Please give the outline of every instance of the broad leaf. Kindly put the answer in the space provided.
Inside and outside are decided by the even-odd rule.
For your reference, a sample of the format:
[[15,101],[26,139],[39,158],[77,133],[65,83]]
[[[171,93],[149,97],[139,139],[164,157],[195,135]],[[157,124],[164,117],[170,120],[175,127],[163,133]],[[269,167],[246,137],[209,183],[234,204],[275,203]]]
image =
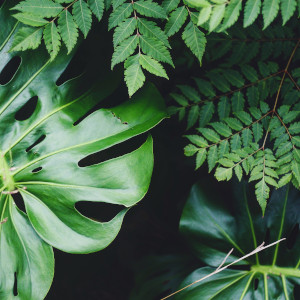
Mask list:
[[[0,87],[0,232],[0,299],[38,300],[44,298],[51,284],[54,264],[51,246],[73,253],[87,253],[103,249],[111,243],[119,232],[124,217],[129,208],[142,199],[149,186],[153,165],[152,140],[150,136],[137,150],[103,162],[85,167],[80,163],[85,157],[118,144],[148,130],[157,124],[165,115],[163,101],[154,87],[150,86],[130,101],[111,109],[98,109],[86,117],[82,118],[91,108],[111,94],[115,86],[111,77],[94,83],[88,77],[82,76],[57,86],[56,82],[66,68],[72,56],[62,52],[54,62],[50,62],[44,50],[34,54],[25,52],[17,54],[22,57],[22,65],[9,83]],[[103,223],[88,218],[78,212],[74,205],[80,201],[103,202],[119,205],[124,208],[111,220]],[[16,29],[13,23],[7,21],[10,31],[6,30],[0,41],[3,46],[0,53],[1,61],[5,62],[12,58],[12,54],[7,52]],[[31,115],[24,120],[16,120],[16,114],[33,98],[37,99],[36,106]],[[16,193],[20,194],[25,204],[25,212],[20,211],[16,206],[12,197]],[[13,296],[15,271],[17,282],[17,296]]]
[[[211,192],[209,197],[202,193],[201,185],[197,184],[193,187],[188,200],[184,208],[180,223],[180,230],[187,239],[194,252],[202,262],[209,266],[194,270],[181,284],[178,289],[183,287],[213,272],[221,263],[230,249],[234,248],[233,254],[228,257],[226,264],[252,251],[263,241],[269,230],[269,244],[285,237],[289,237],[294,228],[299,226],[300,218],[299,208],[300,204],[299,192],[294,190],[289,193],[289,188],[281,189],[273,193],[264,218],[262,220],[260,211],[248,204],[247,193],[240,188],[234,187],[237,191],[235,199],[227,198],[225,202],[223,195]],[[299,231],[293,238],[293,243],[290,239],[239,262],[248,266],[242,270],[234,269],[227,269],[200,282],[177,294],[177,299],[293,299],[293,288],[295,284],[300,284],[299,256],[300,236]]]

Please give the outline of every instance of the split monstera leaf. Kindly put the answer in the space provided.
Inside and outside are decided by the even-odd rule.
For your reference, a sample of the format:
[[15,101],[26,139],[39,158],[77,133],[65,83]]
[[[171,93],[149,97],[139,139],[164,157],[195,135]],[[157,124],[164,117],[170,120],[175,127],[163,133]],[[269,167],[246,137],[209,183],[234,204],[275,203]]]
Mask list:
[[[3,8],[0,8],[0,20],[6,24],[0,34],[0,72],[5,72],[5,67],[15,54],[21,57],[21,63],[14,76],[7,84],[0,86],[0,255],[0,299],[11,299],[30,300],[43,299],[50,288],[54,272],[54,260],[52,246],[66,252],[75,253],[87,253],[100,250],[108,246],[116,237],[121,227],[125,215],[129,208],[141,200],[149,187],[153,166],[152,138],[150,137],[135,151],[100,163],[84,167],[79,164],[82,159],[92,154],[111,147],[149,130],[165,117],[164,102],[154,86],[149,86],[131,100],[111,109],[98,109],[84,118],[85,114],[98,103],[112,93],[115,87],[111,79],[99,82],[87,90],[87,81],[83,76],[70,80],[59,86],[55,83],[66,68],[72,56],[59,55],[54,63],[50,61],[45,52],[38,50],[34,52],[8,53],[17,25]],[[125,207],[112,220],[102,223],[85,217],[76,210],[75,205],[78,201],[102,202],[119,205]],[[15,194],[21,195],[25,205],[25,213],[16,205],[14,199]],[[23,109],[30,107],[35,107],[25,120],[17,117]]]

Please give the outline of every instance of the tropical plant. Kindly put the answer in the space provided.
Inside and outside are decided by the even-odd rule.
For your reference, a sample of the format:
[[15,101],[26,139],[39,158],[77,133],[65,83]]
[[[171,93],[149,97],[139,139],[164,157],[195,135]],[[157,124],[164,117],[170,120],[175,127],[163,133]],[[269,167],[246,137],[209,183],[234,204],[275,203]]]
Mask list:
[[243,195],[237,194],[232,204],[232,210],[225,206],[221,199],[213,200],[202,193],[199,185],[195,185],[184,208],[180,223],[180,231],[187,239],[194,253],[208,266],[195,270],[182,282],[181,287],[185,286],[202,277],[214,271],[214,268],[219,266],[230,248],[234,248],[234,255],[228,257],[228,262],[232,262],[235,258],[249,253],[267,238],[267,243],[276,241],[284,237],[289,238],[274,247],[251,256],[242,262],[247,268],[226,269],[204,281],[196,284],[178,294],[178,299],[274,299],[278,298],[287,299],[293,299],[293,290],[295,285],[300,283],[300,261],[299,250],[300,236],[294,232],[299,226],[300,217],[299,210],[295,213],[295,207],[299,207],[299,192],[294,190],[289,193],[289,187],[273,192],[265,217],[261,218],[260,212],[250,209],[245,189]]
[[[104,9],[109,9],[112,5],[112,11],[109,18],[108,30],[115,28],[113,39],[114,52],[112,56],[111,69],[117,64],[123,62],[125,70],[124,75],[130,97],[144,85],[145,77],[142,68],[157,76],[169,78],[161,62],[174,66],[169,50],[171,47],[168,39],[180,30],[188,19],[189,20],[182,33],[182,38],[185,43],[201,63],[206,44],[205,32],[223,32],[236,23],[243,8],[244,19],[243,26],[248,28],[258,17],[262,8],[262,13],[264,21],[263,29],[267,28],[278,14],[280,9],[284,25],[295,13],[297,5],[296,0],[281,1],[280,7],[280,0],[269,0],[261,2],[261,0],[248,0],[243,7],[242,0],[214,0],[210,1],[204,0],[189,0],[181,2],[180,0],[165,0],[160,4],[150,0],[129,1],[119,0],[106,1],[102,0],[23,0],[11,9],[18,12],[13,15],[18,21],[28,26],[19,28],[10,51],[17,51],[37,48],[43,39],[46,47],[53,60],[59,51],[63,42],[70,53],[79,38],[78,27],[86,39],[91,28],[93,15],[100,21],[103,15]],[[161,20],[167,20],[163,31],[162,24]]]
[[[185,155],[190,156],[196,155],[196,170],[207,160],[210,173],[215,167],[215,176],[218,181],[230,180],[235,173],[240,182],[243,176],[248,176],[249,182],[256,181],[255,190],[256,196],[264,214],[271,186],[277,188],[285,185],[291,181],[298,189],[300,184],[299,125],[300,110],[299,95],[299,68],[290,65],[293,61],[298,59],[297,52],[300,41],[293,41],[287,38],[287,46],[290,50],[290,54],[284,66],[280,67],[276,62],[260,60],[257,64],[237,60],[238,55],[230,56],[223,67],[215,68],[208,72],[201,78],[194,78],[197,89],[187,85],[177,85],[181,93],[175,92],[170,95],[178,105],[170,107],[171,113],[178,113],[181,121],[187,114],[187,130],[198,125],[197,132],[185,136],[192,143],[185,147]],[[255,58],[259,52],[256,46],[255,54],[251,57],[251,49],[248,48],[250,57]],[[210,58],[214,59],[215,52],[212,52]],[[222,42],[230,41],[229,37]],[[235,34],[230,39],[236,39]],[[264,51],[263,46],[260,51]]]
[[[294,287],[300,284],[299,227],[300,216],[299,211],[299,191],[293,188],[285,187],[273,192],[264,218],[261,218],[261,212],[254,204],[249,194],[248,188],[245,182],[233,185],[235,196],[226,199],[217,192],[203,193],[203,187],[207,184],[203,182],[193,185],[181,216],[179,230],[191,249],[183,253],[174,252],[156,257],[150,256],[143,260],[143,271],[137,271],[137,281],[132,294],[133,299],[139,299],[137,295],[142,295],[143,299],[152,299],[156,298],[165,299],[264,299],[294,299]],[[286,240],[251,256],[228,268],[226,266],[243,256],[249,254],[263,242],[270,244],[277,241],[284,237]],[[225,269],[216,274],[223,264]],[[234,249],[231,255],[227,254],[230,249]],[[199,261],[193,261],[194,255]],[[211,274],[207,279],[200,279]]]
[[[23,61],[11,80],[0,88],[0,217],[0,299],[43,299],[50,287],[53,278],[54,264],[52,246],[69,253],[86,253],[98,251],[108,246],[115,238],[119,231],[126,212],[144,197],[149,185],[153,166],[152,140],[150,136],[136,151],[92,165],[84,163],[84,159],[92,154],[121,143],[150,129],[164,118],[164,104],[159,94],[153,86],[149,86],[131,101],[109,109],[100,109],[88,113],[95,105],[111,94],[115,87],[111,76],[105,80],[98,80],[89,88],[90,79],[82,75],[57,87],[56,82],[67,66],[71,57],[62,54],[57,57],[56,62],[50,62],[46,54],[38,50],[34,56],[30,53],[17,53]],[[119,205],[125,207],[109,222],[99,222],[86,217],[77,211],[76,204],[81,201],[101,202]],[[13,55],[7,53],[16,28],[8,22],[5,32],[1,37],[1,62],[6,63],[12,59]],[[25,205],[25,212],[16,205],[16,194],[21,195]]]

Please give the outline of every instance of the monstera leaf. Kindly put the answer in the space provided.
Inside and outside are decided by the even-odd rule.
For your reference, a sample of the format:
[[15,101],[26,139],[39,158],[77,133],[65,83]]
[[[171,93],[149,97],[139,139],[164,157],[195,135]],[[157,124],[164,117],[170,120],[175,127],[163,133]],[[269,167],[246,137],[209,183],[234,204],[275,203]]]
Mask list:
[[180,223],[181,232],[185,235],[195,254],[208,266],[195,270],[184,280],[179,289],[213,272],[221,263],[230,249],[234,248],[233,256],[229,256],[228,262],[251,252],[265,240],[268,244],[287,236],[287,240],[256,254],[244,261],[244,266],[239,266],[224,270],[178,293],[178,299],[269,299],[294,299],[293,292],[295,284],[300,284],[300,236],[299,232],[300,214],[300,196],[299,192],[281,189],[273,193],[264,218],[262,218],[260,211],[251,207],[248,203],[246,191],[238,193],[235,199],[226,198],[221,196],[217,197],[208,197],[201,192],[200,184],[193,187],[183,212]]
[[[2,7],[0,11],[1,24],[6,22],[0,35],[0,72],[6,72],[5,66],[15,54],[21,56],[21,64],[12,79],[5,85],[0,85],[0,299],[9,299],[32,300],[44,298],[51,284],[54,271],[54,262],[52,246],[70,253],[87,253],[100,250],[108,246],[118,234],[124,217],[129,208],[141,200],[149,187],[153,166],[152,138],[148,137],[145,143],[134,151],[119,157],[85,167],[79,161],[92,154],[118,144],[150,129],[164,118],[164,105],[161,97],[154,87],[150,86],[131,100],[111,109],[99,109],[90,114],[86,114],[94,105],[107,97],[114,89],[111,78],[97,83],[86,91],[87,80],[82,76],[57,86],[56,82],[66,68],[71,57],[61,54],[54,63],[49,61],[46,53],[39,50],[29,53],[8,53],[15,30],[18,26],[7,17],[7,11]],[[80,201],[103,202],[124,207],[111,221],[101,223],[81,215],[74,205]],[[15,194],[23,199],[25,206],[25,213],[15,203]]]

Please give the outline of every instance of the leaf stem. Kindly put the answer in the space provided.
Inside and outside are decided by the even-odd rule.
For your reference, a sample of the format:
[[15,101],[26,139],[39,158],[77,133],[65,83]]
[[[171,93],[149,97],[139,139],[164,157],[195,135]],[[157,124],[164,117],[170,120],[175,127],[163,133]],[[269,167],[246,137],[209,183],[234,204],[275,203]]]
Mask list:
[[[287,185],[286,195],[285,196],[283,208],[281,220],[278,236],[278,239],[280,239],[282,235],[283,227],[285,218],[287,202],[288,201],[289,185]],[[272,266],[274,266],[276,263],[277,258],[278,254],[278,251],[279,245],[276,245],[274,254]]]

